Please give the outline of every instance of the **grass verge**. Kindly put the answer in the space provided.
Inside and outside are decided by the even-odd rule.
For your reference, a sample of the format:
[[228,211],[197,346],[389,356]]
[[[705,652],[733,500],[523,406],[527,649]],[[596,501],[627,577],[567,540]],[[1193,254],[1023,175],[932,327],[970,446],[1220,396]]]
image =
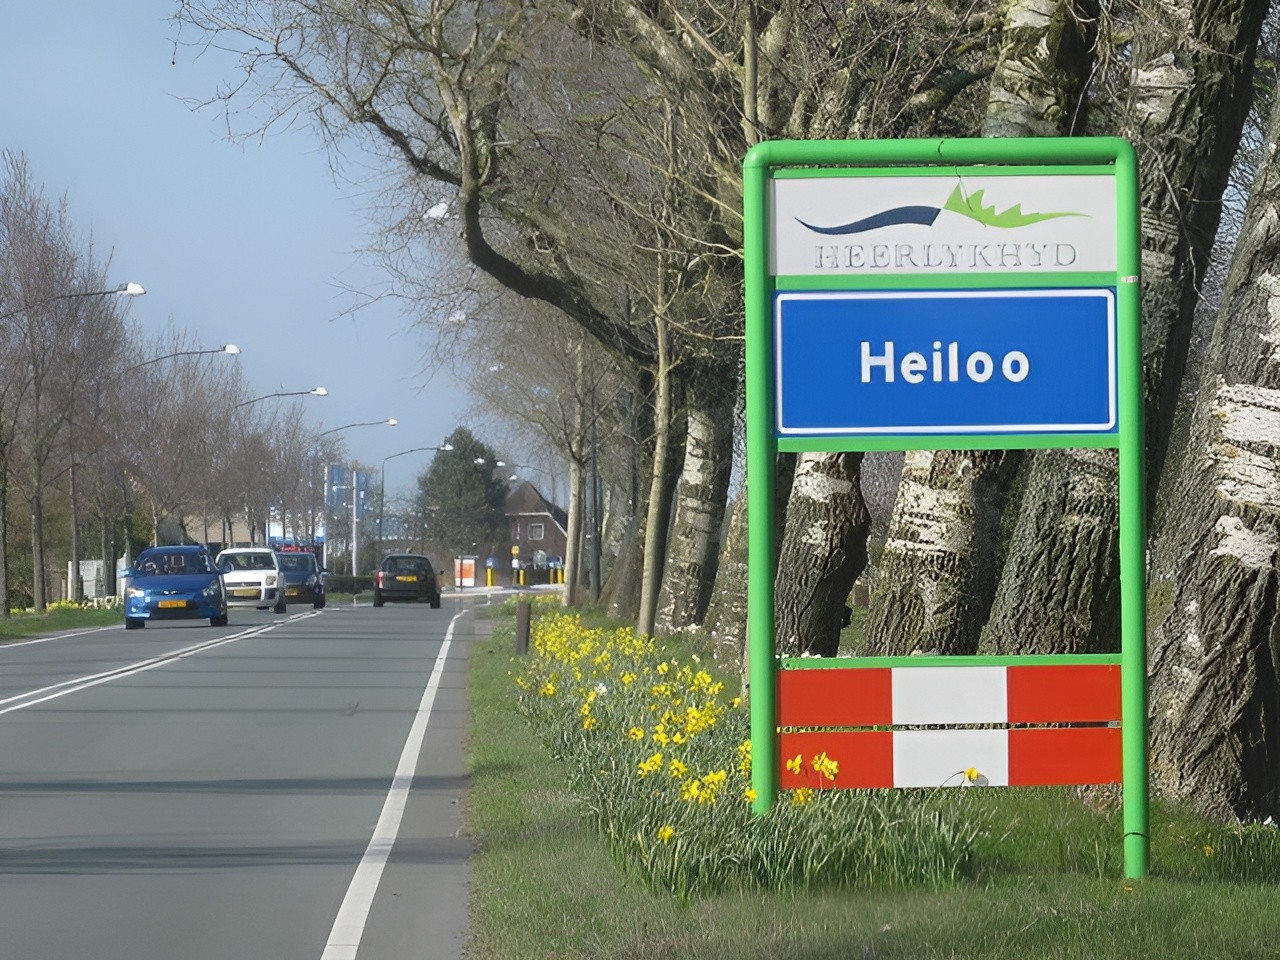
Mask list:
[[582,800],[568,788],[573,772],[552,758],[517,709],[511,630],[503,625],[471,657],[471,767],[474,783],[468,823],[476,844],[467,957],[499,960],[547,958],[693,958],[749,960],[787,956],[815,960],[858,958],[1051,958],[1090,960],[1146,958],[1280,958],[1280,840],[1271,828],[1240,830],[1214,827],[1157,803],[1153,812],[1153,878],[1138,883],[1121,879],[1119,813],[1105,800],[1086,804],[1071,790],[968,790],[988,804],[989,827],[975,849],[969,878],[941,887],[906,889],[813,889],[783,893],[730,891],[694,897],[687,906],[617,865]]
[[65,631],[123,624],[123,613],[118,609],[56,608],[39,614],[32,612],[16,612],[6,619],[0,619],[0,643]]

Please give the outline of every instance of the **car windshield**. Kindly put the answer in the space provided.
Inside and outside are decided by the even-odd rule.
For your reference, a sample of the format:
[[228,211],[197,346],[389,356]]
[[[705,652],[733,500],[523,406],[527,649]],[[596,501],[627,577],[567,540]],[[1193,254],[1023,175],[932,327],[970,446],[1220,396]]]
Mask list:
[[244,570],[258,570],[275,569],[275,564],[270,553],[231,553],[223,556],[223,561],[229,563],[233,569]]
[[134,566],[139,576],[184,575],[210,573],[212,568],[208,555],[201,552],[183,552],[152,549],[140,553]]
[[281,569],[288,572],[311,571],[315,569],[315,557],[309,554],[299,553],[287,553],[278,555],[278,561]]

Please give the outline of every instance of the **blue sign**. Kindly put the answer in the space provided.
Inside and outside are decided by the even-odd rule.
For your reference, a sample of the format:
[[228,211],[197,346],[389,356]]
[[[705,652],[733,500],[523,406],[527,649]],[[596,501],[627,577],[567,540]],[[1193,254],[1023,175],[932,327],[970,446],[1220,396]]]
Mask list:
[[1023,433],[1115,433],[1117,429],[1115,294],[1112,289],[1052,289],[1048,290],[777,293],[775,300],[776,425],[779,436],[939,435]]

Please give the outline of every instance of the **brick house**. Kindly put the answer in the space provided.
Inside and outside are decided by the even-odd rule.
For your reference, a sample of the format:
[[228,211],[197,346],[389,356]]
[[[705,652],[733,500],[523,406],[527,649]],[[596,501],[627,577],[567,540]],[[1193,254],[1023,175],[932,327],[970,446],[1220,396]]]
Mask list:
[[508,520],[511,546],[519,548],[518,556],[525,569],[545,569],[549,558],[563,560],[567,544],[567,513],[547,499],[529,481],[517,480],[509,486],[505,503],[505,513]]

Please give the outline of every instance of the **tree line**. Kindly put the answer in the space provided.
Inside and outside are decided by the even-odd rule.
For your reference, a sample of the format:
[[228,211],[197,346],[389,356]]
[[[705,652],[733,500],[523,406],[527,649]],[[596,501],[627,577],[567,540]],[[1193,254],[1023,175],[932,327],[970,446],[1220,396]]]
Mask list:
[[[1277,397],[1274,253],[1278,225],[1272,5],[1258,0],[939,0],[935,2],[796,0],[484,0],[348,0],[181,0],[175,14],[185,40],[234,51],[250,80],[210,99],[234,114],[246,90],[276,111],[244,118],[252,129],[301,119],[313,123],[341,157],[355,152],[385,164],[384,252],[405,293],[463,364],[523,361],[521,414],[569,461],[577,497],[592,436],[608,494],[613,558],[601,599],[646,631],[702,624],[734,652],[743,641],[743,499],[728,502],[741,410],[741,157],[761,139],[1118,135],[1140,153],[1144,391],[1148,442],[1151,760],[1155,789],[1223,817],[1280,816],[1280,671],[1277,667]],[[860,454],[804,454],[779,459],[778,635],[785,653],[835,654],[845,602],[856,577],[872,575],[876,600],[867,625],[867,649],[886,653],[1060,652],[1113,650],[1117,635],[1115,456],[1103,450],[913,452],[904,456],[885,535],[874,540],[863,478],[882,468]]]
[[[109,257],[77,229],[66,197],[49,197],[19,152],[0,153],[0,617],[8,617],[12,607],[44,609],[67,565],[78,572],[82,557],[104,558],[107,593],[114,590],[113,560],[156,542],[227,542],[233,527],[262,543],[270,517],[286,521],[299,536],[314,535],[320,522],[322,464],[347,459],[340,437],[320,437],[299,403],[254,397],[225,346],[202,346],[173,325],[164,335],[147,335],[127,318],[128,297],[119,296]],[[80,600],[84,587],[77,575],[68,582],[68,597]]]

